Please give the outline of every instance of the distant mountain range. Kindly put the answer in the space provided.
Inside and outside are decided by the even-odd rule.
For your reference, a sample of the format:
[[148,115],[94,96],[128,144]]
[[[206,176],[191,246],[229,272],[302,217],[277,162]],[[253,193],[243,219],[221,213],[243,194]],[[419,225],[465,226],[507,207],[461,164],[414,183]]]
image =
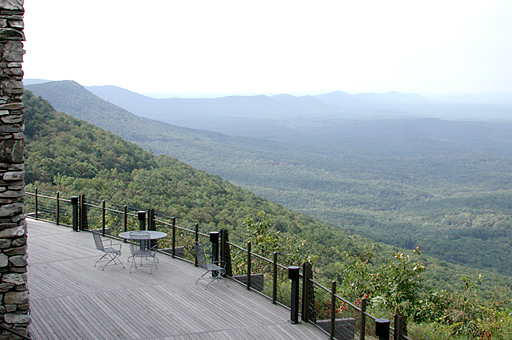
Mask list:
[[[229,96],[217,98],[152,98],[115,86],[91,86],[86,89],[103,99],[141,117],[157,120],[178,126],[218,132],[226,134],[262,138],[268,138],[269,134],[260,131],[279,130],[301,126],[322,126],[339,120],[427,117],[455,120],[487,121],[512,119],[512,93],[499,93],[447,96],[431,99],[415,94],[405,94],[397,92],[382,93],[350,94],[340,91],[311,96],[296,96],[285,94],[270,96],[263,95],[249,96]],[[48,81],[37,79],[26,79],[25,84],[29,87],[39,83],[48,83]]]
[[340,91],[312,96],[294,96],[287,94],[268,96],[263,95],[253,96],[230,96],[218,98],[175,98],[159,99],[147,97],[115,86],[94,86],[86,88],[101,98],[119,106],[142,117],[163,121],[175,125],[198,129],[202,129],[234,135],[257,137],[267,137],[256,132],[260,130],[266,130],[268,125],[285,126],[305,125],[312,126],[323,125],[328,122],[352,119],[413,118],[424,118],[428,117],[452,120],[469,120],[484,121],[512,119],[512,99],[507,101],[505,95],[492,94],[473,96],[442,97],[434,100],[415,94],[405,94],[397,92],[357,94],[353,95]]

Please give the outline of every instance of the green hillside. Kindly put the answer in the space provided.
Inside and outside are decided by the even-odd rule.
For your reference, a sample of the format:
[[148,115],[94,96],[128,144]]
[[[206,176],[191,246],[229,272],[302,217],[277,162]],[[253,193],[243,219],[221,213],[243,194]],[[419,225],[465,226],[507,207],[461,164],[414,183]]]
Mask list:
[[[467,308],[466,313],[475,313],[485,308],[482,315],[492,317],[501,313],[502,308],[494,305],[495,301],[504,301],[511,292],[500,289],[499,294],[489,298],[498,287],[509,287],[512,283],[511,278],[486,271],[479,271],[407,252],[354,235],[348,235],[339,229],[302,214],[290,210],[233,185],[219,177],[194,168],[168,156],[155,156],[113,134],[88,123],[54,111],[49,103],[27,91],[24,96],[27,138],[26,154],[27,174],[27,186],[29,190],[35,186],[44,190],[57,190],[69,194],[83,193],[87,196],[133,207],[151,207],[162,213],[184,220],[230,229],[233,236],[241,240],[248,235],[244,229],[244,221],[250,218],[256,221],[264,222],[259,212],[264,211],[274,225],[268,233],[279,231],[294,244],[305,243],[301,256],[314,255],[319,256],[314,264],[318,276],[340,281],[339,293],[357,296],[383,294],[378,301],[396,298],[395,290],[387,284],[403,278],[400,274],[407,274],[406,284],[397,291],[409,294],[406,302],[415,300],[413,304],[400,304],[414,320],[425,322],[438,322],[438,316],[445,315],[447,308]],[[480,300],[470,284],[468,289],[458,292],[462,279],[469,283],[476,282],[479,273],[483,273],[486,279],[478,289],[489,299],[485,301]],[[468,305],[457,305],[460,294],[467,296],[474,310],[469,311]],[[491,322],[486,320],[473,334],[479,334]],[[425,265],[426,271],[422,274],[424,281],[419,276]]]
[[169,156],[155,156],[113,134],[88,123],[54,111],[49,103],[27,91],[24,97],[27,131],[27,172],[26,179],[28,184],[35,184],[39,187],[70,193],[83,193],[89,196],[108,200],[114,203],[140,207],[151,207],[161,212],[179,219],[233,229],[242,225],[247,218],[257,218],[259,211],[264,211],[274,220],[275,229],[309,238],[309,251],[327,255],[333,246],[356,250],[358,238],[348,236],[336,229],[305,215],[295,213],[279,205],[259,197],[248,191],[235,186],[217,176],[193,168]]
[[[337,263],[341,264],[344,260],[344,251],[355,252],[369,247],[372,242],[354,235],[349,235],[336,228],[307,216],[290,210],[233,185],[217,176],[196,169],[169,156],[155,156],[111,133],[83,121],[55,111],[49,103],[27,91],[24,98],[26,108],[27,154],[27,183],[71,193],[84,193],[89,196],[138,207],[152,207],[161,212],[180,219],[223,227],[234,228],[241,225],[247,217],[256,218],[259,211],[264,211],[274,220],[275,228],[283,232],[288,232],[307,240],[309,251],[321,255],[319,261],[330,275],[337,276]],[[382,254],[378,254],[377,259],[393,252],[392,247],[381,244]],[[443,265],[445,269],[455,270],[456,266]],[[433,259],[428,259],[432,264],[441,263]]]
[[93,123],[157,154],[170,155],[197,168],[217,175],[272,201],[330,224],[351,234],[360,234],[373,240],[411,249],[419,245],[429,254],[440,259],[480,269],[498,270],[503,275],[512,275],[509,269],[512,265],[512,169],[512,123],[507,121],[497,122],[461,122],[414,118],[404,119],[333,120],[300,122],[294,121],[286,127],[268,121],[253,128],[267,139],[244,138],[182,128],[138,117],[95,96],[76,83],[67,81],[34,85],[30,88],[49,100],[60,110]]

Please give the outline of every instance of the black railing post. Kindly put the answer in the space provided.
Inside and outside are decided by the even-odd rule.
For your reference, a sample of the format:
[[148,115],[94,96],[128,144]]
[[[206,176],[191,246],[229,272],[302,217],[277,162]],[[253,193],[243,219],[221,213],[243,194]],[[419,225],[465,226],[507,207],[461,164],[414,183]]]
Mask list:
[[102,202],[102,235],[105,236],[106,222],[106,202],[104,199]]
[[39,189],[35,188],[35,218],[37,221],[38,217],[38,190]]
[[147,210],[147,230],[154,231],[156,231],[155,215],[154,208],[153,210],[152,208]]
[[[195,225],[195,242],[198,242],[199,240],[199,225],[197,222]],[[198,261],[197,256],[194,256],[194,263],[197,268],[198,265]]]
[[[155,215],[154,208],[153,210],[152,208],[147,210],[147,230],[152,231],[156,231]],[[150,245],[150,249],[157,248],[158,244],[158,241],[156,240],[151,240],[149,241]]]
[[308,261],[303,264],[303,278],[302,301],[302,321],[309,322],[314,316],[312,312],[312,308],[314,308],[314,293],[311,280],[313,279],[312,266]]
[[251,280],[252,262],[251,256],[252,254],[252,245],[251,241],[248,241],[247,244],[247,290],[250,290],[251,286]]
[[79,204],[78,206],[79,201],[79,197],[77,196],[73,196],[71,197],[72,211],[72,226],[74,231],[77,232],[79,231],[79,225],[78,210]]
[[172,258],[176,257],[175,256],[176,250],[176,219],[174,216],[172,219],[172,249]]
[[275,252],[273,254],[273,288],[272,303],[275,304],[276,304],[277,300],[277,281],[278,283],[277,276],[277,268],[278,254],[279,253]]
[[330,339],[335,339],[336,323],[336,293],[337,289],[336,285],[336,281],[332,281],[331,286],[331,311],[330,320],[331,318],[330,327]]
[[224,265],[224,269],[226,270],[226,276],[233,276],[231,256],[229,244],[229,234],[228,230],[224,228],[220,230],[220,260],[223,261]]
[[390,322],[388,319],[376,319],[375,322],[375,335],[379,337],[379,340],[389,340]]
[[[137,216],[138,216],[139,224],[139,230],[143,231],[146,230],[146,211],[138,211]],[[151,244],[146,243],[146,241],[141,239],[140,244],[141,249],[147,250],[150,245]],[[133,258],[132,262],[134,260]]]
[[[128,206],[126,205],[124,205],[123,213],[124,221],[124,232],[127,232],[128,230]],[[127,241],[125,238],[125,242]]]
[[219,260],[219,232],[211,232],[209,233],[210,241],[212,244],[212,257],[213,263],[217,264]]
[[362,298],[361,303],[361,325],[360,336],[360,340],[365,340],[366,322],[366,314],[367,302],[366,298]]
[[138,211],[137,216],[138,216],[139,224],[139,230],[145,230],[146,228],[145,219],[146,221],[146,211]]
[[401,340],[401,339],[406,337],[407,335],[407,329],[406,316],[400,315],[401,314],[396,314],[394,318],[395,320],[395,325],[394,340]]
[[298,324],[299,322],[298,318],[299,312],[299,287],[300,271],[300,267],[296,266],[288,266],[288,277],[291,281],[291,313],[290,322],[293,324]]
[[60,223],[60,193],[58,190],[56,193],[56,224],[59,225]]
[[[211,232],[209,233],[210,241],[212,244],[212,263],[217,264],[218,264],[219,260],[219,232]],[[219,275],[217,271],[213,272],[212,273],[212,277],[215,277]]]
[[82,193],[79,197],[79,206],[80,204],[79,210],[80,220],[79,225],[80,223],[80,229],[83,231],[88,229],[87,207],[86,202],[86,196]]

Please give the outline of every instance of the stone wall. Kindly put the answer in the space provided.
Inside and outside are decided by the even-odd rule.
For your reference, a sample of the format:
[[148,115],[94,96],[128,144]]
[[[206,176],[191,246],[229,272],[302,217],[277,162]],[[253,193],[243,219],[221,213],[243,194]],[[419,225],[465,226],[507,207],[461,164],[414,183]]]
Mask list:
[[[29,316],[29,297],[27,287],[26,223],[24,216],[24,160],[23,156],[24,148],[24,116],[22,99],[23,89],[22,81],[23,77],[22,64],[24,51],[23,46],[24,37],[23,28],[23,17],[24,13],[23,0],[0,0],[0,177],[0,323],[4,326],[17,331],[22,334],[28,334]],[[19,338],[1,330],[0,339],[10,339]]]

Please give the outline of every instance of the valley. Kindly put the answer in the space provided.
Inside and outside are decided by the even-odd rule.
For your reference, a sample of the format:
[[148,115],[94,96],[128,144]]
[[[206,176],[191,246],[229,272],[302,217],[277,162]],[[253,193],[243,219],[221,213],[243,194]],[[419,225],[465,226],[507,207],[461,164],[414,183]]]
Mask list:
[[[26,87],[51,102],[59,110],[89,121],[157,154],[170,155],[195,167],[214,174],[275,202],[328,223],[342,230],[400,247],[411,248],[419,246],[428,254],[450,262],[509,275],[512,262],[512,206],[512,123],[508,120],[468,120],[467,104],[446,103],[447,108],[460,108],[453,116],[465,116],[467,120],[448,120],[437,117],[419,117],[413,113],[422,111],[426,116],[429,107],[441,107],[441,103],[431,103],[421,111],[418,105],[401,116],[378,114],[375,108],[380,103],[387,111],[405,101],[405,108],[424,99],[415,97],[400,97],[398,102],[387,98],[366,105],[369,113],[363,115],[358,112],[365,109],[348,100],[347,110],[336,108],[334,99],[319,106],[326,110],[323,114],[312,115],[317,98],[299,98],[298,102],[287,96],[276,98],[250,97],[244,107],[243,98],[221,98],[216,102],[236,102],[235,109],[217,114],[215,110],[201,111],[199,107],[207,105],[206,100],[198,100],[200,105],[182,113],[176,120],[188,118],[188,125],[196,124],[193,129],[159,122],[148,117],[159,118],[147,112],[143,118],[101,99],[75,82],[55,82]],[[173,121],[175,114],[155,105],[154,99],[134,94],[128,102],[158,113],[168,121]],[[498,107],[496,113],[504,117],[511,112],[506,102],[487,104],[480,102],[473,111],[489,112]],[[200,130],[210,123],[223,133]],[[292,115],[294,105],[304,105],[296,117]],[[237,116],[235,110],[243,110],[245,106],[251,108]],[[278,102],[276,112],[268,103]],[[117,95],[128,93],[115,88]]]

